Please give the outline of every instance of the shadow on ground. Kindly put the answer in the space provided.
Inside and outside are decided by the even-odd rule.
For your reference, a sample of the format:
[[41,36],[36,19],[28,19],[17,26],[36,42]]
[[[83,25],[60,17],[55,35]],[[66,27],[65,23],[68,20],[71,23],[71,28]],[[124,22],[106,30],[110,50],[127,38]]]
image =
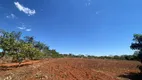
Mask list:
[[13,70],[11,68],[5,67],[4,66],[0,66],[0,71],[2,71]]
[[10,63],[4,64],[0,64],[0,71],[4,71],[11,70],[14,68],[17,68],[25,66],[32,65],[34,63],[36,63],[40,61],[38,60],[33,60],[35,61],[30,61],[22,62],[21,64],[17,63]]
[[19,65],[9,66],[0,66],[0,71],[5,71],[12,70],[14,68],[18,68],[23,66],[27,66],[31,64],[21,64],[23,65]]
[[118,77],[126,78],[132,80],[142,80],[142,73],[129,73],[127,74],[121,75]]
[[142,66],[138,66],[138,67],[141,72],[139,73],[130,73],[121,75],[118,77],[126,78],[132,80],[142,80]]

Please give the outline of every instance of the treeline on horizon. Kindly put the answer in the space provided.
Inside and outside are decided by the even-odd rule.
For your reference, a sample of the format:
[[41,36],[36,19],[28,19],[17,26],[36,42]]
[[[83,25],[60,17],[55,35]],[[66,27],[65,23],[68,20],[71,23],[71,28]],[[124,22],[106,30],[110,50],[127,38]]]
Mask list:
[[139,52],[137,51],[132,55],[125,55],[117,56],[119,55],[111,56],[98,56],[86,55],[88,56],[82,55],[75,55],[70,53],[68,54],[61,54],[54,49],[50,49],[45,43],[38,41],[35,40],[35,37],[31,36],[26,36],[22,37],[22,34],[23,33],[14,31],[8,32],[4,30],[0,29],[0,49],[1,49],[4,51],[0,53],[0,57],[5,59],[9,59],[13,62],[19,62],[19,61],[28,59],[31,60],[39,59],[50,58],[61,58],[65,57],[82,58],[92,58],[105,59],[109,59],[126,60],[139,60],[138,56]]
[[92,58],[101,59],[110,59],[123,60],[138,60],[139,62],[138,53],[139,55],[138,51],[135,51],[133,55],[116,55],[110,56],[112,55],[108,56],[101,56],[87,55],[81,55],[83,54],[75,55],[70,53],[68,54],[60,54],[64,57],[73,58],[87,58],[94,59]]

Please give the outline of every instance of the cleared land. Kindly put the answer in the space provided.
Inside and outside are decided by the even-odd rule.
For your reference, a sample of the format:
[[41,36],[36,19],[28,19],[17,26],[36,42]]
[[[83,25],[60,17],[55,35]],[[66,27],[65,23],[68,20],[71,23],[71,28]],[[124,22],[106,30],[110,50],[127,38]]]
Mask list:
[[59,59],[46,59],[38,61],[31,61],[25,62],[18,66],[20,66],[21,67],[17,67],[18,65],[17,63],[5,64],[0,64],[0,80],[142,80],[141,74],[139,74],[139,70],[137,66],[140,65],[141,65],[141,63],[137,61],[133,61],[117,60],[112,60],[98,59],[94,59],[68,58],[61,58]]

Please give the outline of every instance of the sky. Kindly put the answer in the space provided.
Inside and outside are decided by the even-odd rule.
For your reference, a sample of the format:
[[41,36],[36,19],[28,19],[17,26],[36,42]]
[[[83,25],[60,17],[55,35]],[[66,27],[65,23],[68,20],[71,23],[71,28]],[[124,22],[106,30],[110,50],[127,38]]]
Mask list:
[[92,55],[98,55],[96,56],[105,55],[116,55],[129,54],[133,54],[133,52],[135,52],[130,49],[131,42],[132,44],[133,34],[136,33],[142,33],[142,1],[140,0],[1,0],[0,5],[0,28],[5,30],[8,31],[19,31],[23,32],[23,35],[35,36],[35,39],[43,42],[47,44],[51,49],[55,49],[59,52],[64,54],[69,53],[77,54]]

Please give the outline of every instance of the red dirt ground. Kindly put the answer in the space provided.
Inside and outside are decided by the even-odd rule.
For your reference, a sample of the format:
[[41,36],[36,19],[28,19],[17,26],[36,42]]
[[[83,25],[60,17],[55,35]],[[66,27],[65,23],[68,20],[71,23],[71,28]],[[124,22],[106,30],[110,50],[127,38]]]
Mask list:
[[61,58],[59,59],[46,59],[38,61],[33,61],[25,62],[20,65],[20,67],[16,67],[19,65],[17,63],[5,64],[0,64],[0,80],[131,80],[131,79],[120,77],[118,76],[122,75],[126,75],[128,73],[139,73],[139,68],[138,70],[137,66],[142,64],[136,61],[112,60],[94,59],[90,59],[72,58]]

